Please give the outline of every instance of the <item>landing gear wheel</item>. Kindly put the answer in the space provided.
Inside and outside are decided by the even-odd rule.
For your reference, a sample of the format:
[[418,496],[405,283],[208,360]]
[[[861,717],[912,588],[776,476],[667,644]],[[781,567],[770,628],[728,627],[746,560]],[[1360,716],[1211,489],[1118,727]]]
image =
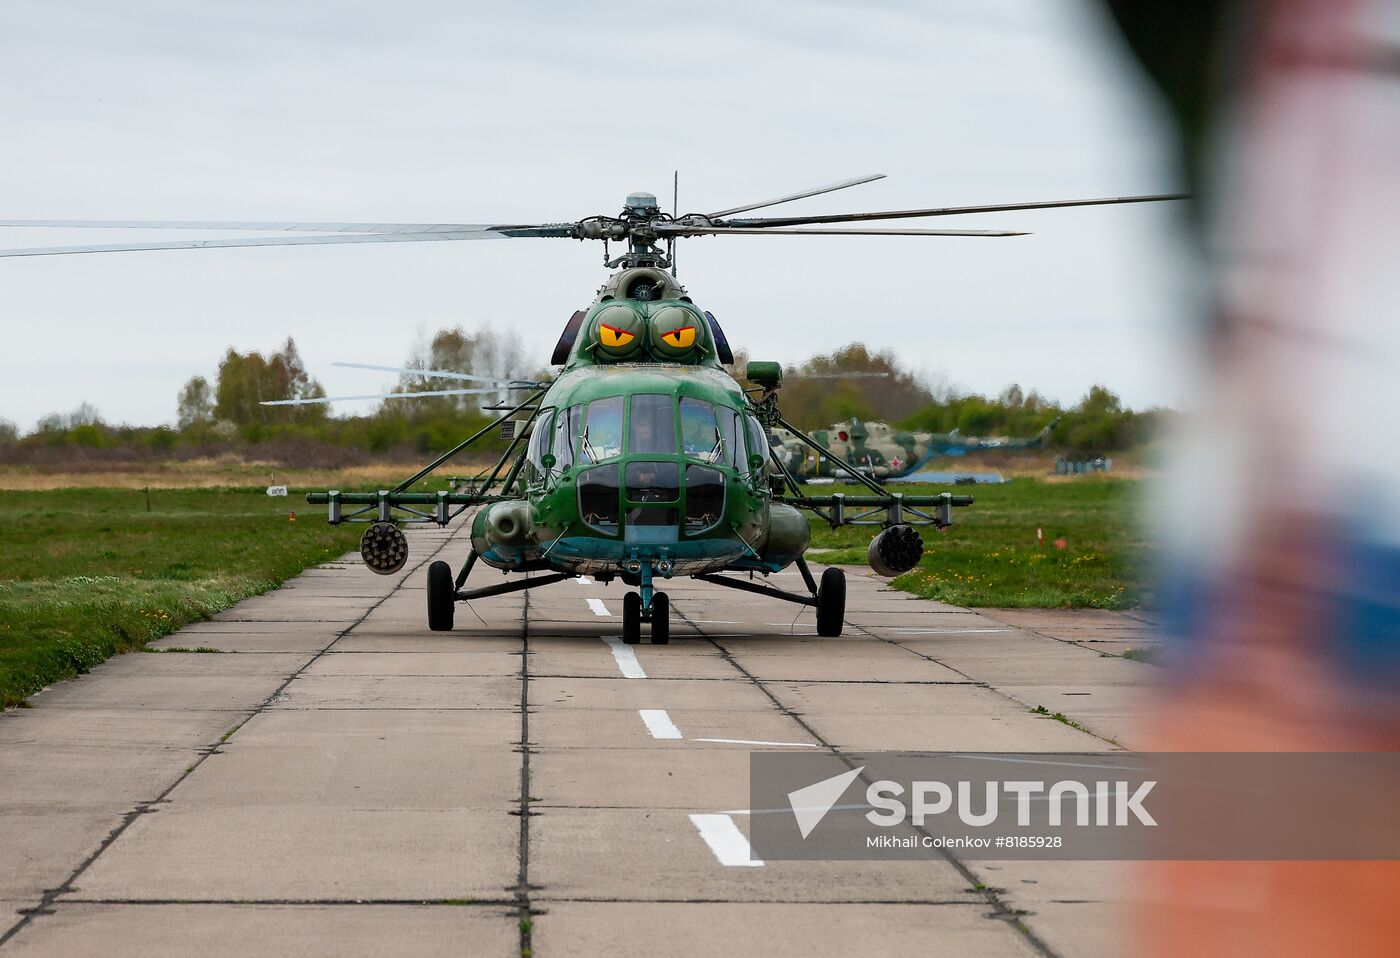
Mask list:
[[455,584],[451,568],[447,562],[435,561],[428,567],[427,578],[427,592],[428,624],[431,631],[449,631],[453,628],[455,601]]
[[636,592],[627,592],[623,598],[623,642],[629,645],[635,645],[640,641],[641,627],[641,595]]
[[653,595],[652,608],[650,642],[655,645],[661,645],[669,643],[669,600],[667,594],[659,592]]
[[819,635],[825,637],[838,637],[842,634],[846,595],[846,584],[844,572],[837,568],[827,568],[822,574],[817,595],[817,630]]

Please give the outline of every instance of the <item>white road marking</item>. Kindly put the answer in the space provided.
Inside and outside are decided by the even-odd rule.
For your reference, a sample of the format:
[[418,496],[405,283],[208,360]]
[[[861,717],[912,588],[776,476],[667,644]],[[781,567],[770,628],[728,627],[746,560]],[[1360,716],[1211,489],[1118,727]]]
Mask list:
[[610,648],[623,677],[631,679],[645,679],[647,675],[636,658],[634,650],[629,646],[622,642],[621,638],[616,636],[606,636],[601,638]]
[[600,616],[611,616],[612,614],[607,608],[602,600],[598,598],[589,598],[585,600],[595,615]]
[[732,620],[689,620],[698,624],[740,624],[740,622]]
[[713,743],[747,745],[764,746],[783,746],[819,748],[821,745],[810,743],[802,743],[730,739],[718,738],[699,738],[692,741]]
[[656,739],[682,739],[683,735],[664,709],[641,709],[639,713],[650,734]]
[[752,857],[752,850],[747,839],[737,827],[728,814],[691,814],[689,818],[699,831],[701,837],[721,864],[730,867],[755,867],[764,865],[764,861]]
[[595,583],[588,575],[581,575],[575,578],[575,582],[580,585],[591,585]]

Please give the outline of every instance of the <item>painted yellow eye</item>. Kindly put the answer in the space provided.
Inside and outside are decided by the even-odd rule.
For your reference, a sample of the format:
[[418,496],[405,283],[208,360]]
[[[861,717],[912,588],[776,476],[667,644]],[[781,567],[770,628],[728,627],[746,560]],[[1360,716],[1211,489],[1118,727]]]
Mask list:
[[662,340],[670,346],[678,348],[688,348],[694,345],[696,338],[696,329],[692,324],[660,334]]
[[604,347],[611,348],[617,348],[625,346],[630,343],[636,338],[635,333],[607,324],[599,324],[599,340]]
[[653,354],[661,358],[683,360],[697,358],[704,345],[704,329],[693,311],[679,305],[667,305],[652,311],[650,319],[649,341]]

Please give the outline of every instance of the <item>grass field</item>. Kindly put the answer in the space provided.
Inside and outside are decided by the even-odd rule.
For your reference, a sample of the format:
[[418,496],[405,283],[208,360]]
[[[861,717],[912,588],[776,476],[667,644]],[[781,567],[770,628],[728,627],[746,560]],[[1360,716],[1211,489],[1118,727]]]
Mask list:
[[[150,490],[149,497],[140,489],[66,489],[37,492],[6,492],[0,499],[0,703],[12,706],[48,683],[85,671],[114,653],[132,649],[228,607],[243,598],[269,590],[307,567],[354,549],[359,528],[329,528],[320,509],[309,509],[299,498],[268,498],[262,490],[198,489]],[[287,521],[290,509],[299,512],[296,524]]]
[[[1152,560],[1150,545],[1136,527],[1143,482],[1083,476],[1069,481],[1047,482],[1023,477],[1000,485],[949,488],[900,483],[897,490],[909,494],[944,492],[971,493],[977,501],[971,507],[954,509],[954,527],[942,532],[925,531],[926,550],[919,567],[893,581],[897,587],[921,596],[964,606],[1132,608],[1148,602],[1145,580]],[[875,528],[849,527],[834,531],[815,519],[813,547],[834,550],[813,555],[819,562],[865,564],[867,546]],[[858,494],[865,490],[849,486],[808,486],[814,496],[836,491]],[[1043,529],[1045,545],[1037,545],[1036,529]],[[1064,549],[1054,546],[1057,539],[1064,539]]]

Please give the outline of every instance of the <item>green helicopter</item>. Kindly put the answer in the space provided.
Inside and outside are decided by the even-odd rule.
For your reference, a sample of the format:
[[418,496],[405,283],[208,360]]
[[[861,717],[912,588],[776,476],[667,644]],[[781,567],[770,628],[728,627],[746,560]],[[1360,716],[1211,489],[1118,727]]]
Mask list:
[[[646,622],[652,644],[669,641],[669,600],[657,586],[679,575],[815,607],[818,635],[841,635],[846,591],[843,571],[827,567],[818,583],[804,558],[810,539],[809,512],[835,527],[858,524],[882,527],[869,546],[870,566],[886,577],[915,567],[925,548],[916,527],[951,525],[953,508],[972,504],[971,496],[896,494],[786,421],[779,410],[780,363],[749,362],[744,377],[756,386],[748,393],[724,368],[734,357],[715,316],[697,307],[674,273],[674,244],[679,238],[708,235],[831,235],[1016,236],[1010,231],[846,228],[831,224],[997,211],[1160,201],[1180,196],[1148,196],[785,217],[743,217],[739,214],[883,178],[874,174],[709,214],[664,213],[651,193],[630,194],[620,215],[553,224],[426,224],[189,222],[9,220],[2,226],[241,230],[309,234],[0,250],[0,257],[110,251],[546,237],[602,240],[610,276],[590,308],[570,317],[550,360],[562,369],[551,382],[503,381],[456,372],[340,364],[470,382],[472,386],[383,396],[285,400],[268,405],[512,391],[525,394],[501,416],[388,491],[310,493],[307,501],[327,506],[330,523],[365,522],[361,558],[377,574],[394,574],[407,562],[408,544],[401,525],[417,523],[449,524],[471,508],[471,549],[460,571],[435,560],[427,575],[427,617],[430,630],[451,630],[456,603],[553,584],[583,575],[625,582],[623,640],[635,645]],[[807,496],[770,444],[776,428],[848,471],[870,494]],[[498,428],[511,441],[494,466],[455,491],[412,492],[410,487]],[[794,593],[753,579],[796,565],[806,590]],[[543,573],[467,588],[477,562],[511,573]],[[627,251],[611,258],[608,243],[626,241]]]

